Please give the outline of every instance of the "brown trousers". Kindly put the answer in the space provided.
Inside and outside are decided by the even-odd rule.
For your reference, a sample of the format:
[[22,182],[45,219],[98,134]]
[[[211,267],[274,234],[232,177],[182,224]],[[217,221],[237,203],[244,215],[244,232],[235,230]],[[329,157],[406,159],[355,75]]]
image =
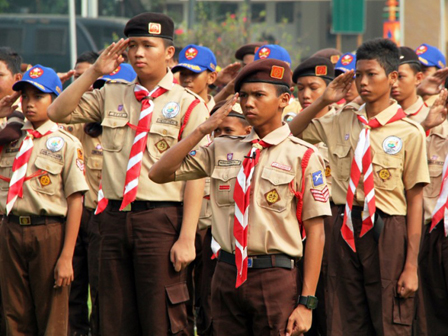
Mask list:
[[170,260],[170,249],[179,237],[182,219],[182,207],[170,207],[156,208],[139,212],[128,212],[112,211],[110,206],[100,216],[101,249],[100,256],[99,291],[100,321],[101,334],[105,336],[145,336],[184,335],[184,330],[187,326],[187,318],[186,303],[189,299],[188,290],[186,284],[186,271],[176,272]]
[[236,267],[218,260],[212,282],[212,296],[213,336],[260,336],[274,336],[285,335],[288,318],[296,307],[299,291],[297,283],[297,269],[290,270],[281,268],[255,269],[249,269],[247,280],[241,287],[235,289],[236,273]]
[[428,327],[428,334],[432,336],[440,336],[448,334],[448,239],[444,234],[443,222],[438,224],[434,230],[429,234],[430,224],[425,226],[419,261],[420,272],[421,274],[424,302]]
[[0,243],[0,280],[2,292],[2,299],[7,328],[7,334],[13,336],[33,336],[37,335],[54,336],[66,335],[68,331],[68,309],[69,287],[54,289],[54,269],[63,246],[65,227],[63,223],[56,223],[34,226],[22,226],[4,219],[1,224]]
[[[402,299],[396,293],[397,283],[403,269],[406,257],[407,240],[406,217],[383,215],[384,225],[378,243],[374,237],[374,233],[372,229],[361,238],[359,236],[362,224],[361,213],[354,209],[352,216],[355,234],[355,242],[357,253],[354,253],[343,239],[339,232],[344,218],[338,214],[334,228],[338,233],[333,250],[336,255],[336,266],[338,270],[338,284],[336,290],[337,301],[341,318],[342,334],[352,336],[411,335],[412,325],[415,313],[414,298]],[[339,214],[343,214],[343,207],[341,207]]]

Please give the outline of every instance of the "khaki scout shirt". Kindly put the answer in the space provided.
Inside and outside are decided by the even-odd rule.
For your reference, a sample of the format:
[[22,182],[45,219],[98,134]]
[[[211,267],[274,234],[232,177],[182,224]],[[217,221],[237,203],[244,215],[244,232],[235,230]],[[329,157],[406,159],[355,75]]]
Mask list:
[[431,130],[430,134],[427,138],[427,156],[430,178],[431,183],[424,187],[424,212],[425,224],[429,223],[430,221],[439,196],[443,177],[443,173],[442,173],[445,160],[448,154],[448,123],[446,120],[444,123]]
[[[17,198],[11,214],[20,215],[67,216],[67,203],[66,198],[74,193],[87,191],[88,187],[84,177],[84,164],[82,147],[78,139],[64,131],[60,130],[43,137],[34,139],[32,153],[28,163],[26,176],[30,176],[40,170],[44,171],[42,175],[34,177],[24,182],[23,187],[23,198]],[[25,131],[23,135],[19,140],[4,147],[1,154],[0,165],[0,175],[11,179],[14,160],[26,135]],[[0,211],[5,214],[9,183],[0,179]],[[48,121],[37,129],[43,135],[55,125],[52,121]],[[33,129],[32,124],[27,120],[22,130]]]
[[[302,180],[301,159],[308,148],[316,148],[292,136],[286,124],[262,138],[265,142],[274,146],[262,150],[259,161],[253,173],[249,211],[248,240],[248,255],[257,255],[283,253],[295,257],[302,257],[302,241],[296,214],[297,200],[289,187],[291,181],[295,190],[301,190]],[[259,137],[253,132],[245,137],[219,137],[209,146],[190,152],[176,172],[176,180],[187,180],[211,176],[211,207],[213,215],[212,234],[223,250],[232,253],[235,249],[233,233],[235,203],[233,197],[235,182],[244,160],[252,146],[251,141]],[[331,215],[329,202],[316,201],[311,193],[312,189],[323,190],[326,186],[323,161],[318,154],[312,153],[305,175],[306,176],[302,219],[306,220],[316,217]]]
[[404,111],[408,116],[410,119],[420,124],[421,122],[425,120],[429,112],[430,107],[428,107],[420,96],[418,96],[418,98],[416,102]]
[[[102,187],[106,198],[115,200],[122,199],[127,166],[131,149],[135,136],[135,131],[126,124],[137,125],[141,110],[141,103],[135,98],[134,89],[136,81],[129,83],[107,83],[99,90],[95,90],[84,94],[78,106],[70,115],[70,123],[95,122],[101,122],[103,129],[102,137],[103,159]],[[173,75],[170,70],[157,85],[169,91],[153,100],[155,106],[153,112],[146,150],[143,155],[142,167],[139,180],[137,200],[158,201],[183,201],[184,182],[177,182],[160,185],[153,182],[148,178],[149,169],[167,150],[178,142],[179,133],[184,121],[184,117],[192,102],[199,98],[194,94],[178,85],[173,83]],[[206,120],[209,114],[203,101],[193,109],[182,135],[183,139],[189,134],[200,124]],[[204,137],[204,145],[208,141]]]
[[[397,112],[398,104],[394,100],[389,107],[376,116],[382,127],[371,129],[370,136],[376,203],[377,208],[390,215],[406,215],[407,212],[405,190],[409,190],[419,183],[427,184],[429,180],[429,174],[426,161],[425,135],[420,125],[407,118],[388,124],[387,121]],[[346,204],[346,197],[350,176],[351,165],[355,150],[363,124],[357,119],[356,114],[366,116],[365,104],[356,113],[351,109],[345,109],[340,113],[323,117],[312,121],[303,133],[303,139],[312,143],[323,142],[327,144],[329,151],[330,166],[332,167],[332,197],[335,204],[342,205]],[[354,205],[363,206],[364,196],[363,176],[362,175],[355,195]]]
[[84,130],[85,124],[80,124],[70,125],[60,124],[58,125],[78,138],[84,149],[85,171],[85,175],[89,190],[84,197],[84,206],[92,210],[96,209],[97,205],[99,187],[101,180],[103,161],[103,154],[101,142],[102,135],[95,138],[88,135]]

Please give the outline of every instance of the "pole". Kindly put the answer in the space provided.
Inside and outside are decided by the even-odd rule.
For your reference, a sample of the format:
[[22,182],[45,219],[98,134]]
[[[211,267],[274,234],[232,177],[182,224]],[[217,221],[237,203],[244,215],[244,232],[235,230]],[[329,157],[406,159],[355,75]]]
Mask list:
[[195,22],[195,0],[188,0],[188,28],[190,31],[193,27]]
[[439,44],[439,48],[445,56],[446,52],[446,44],[445,25],[445,0],[440,0],[440,33]]
[[358,47],[362,45],[361,44],[363,43],[363,36],[362,34],[358,34],[357,37],[357,45]]
[[405,46],[405,21],[405,0],[400,0],[399,3],[399,11],[400,31],[400,44],[401,46]]
[[68,0],[69,2],[69,20],[70,52],[70,57],[72,69],[74,67],[76,62],[77,56],[77,48],[76,27],[76,21],[75,4],[75,0]]
[[246,21],[244,27],[245,25],[246,35],[246,43],[249,43],[251,40],[251,32],[250,34],[251,20],[252,14],[251,9],[251,5],[250,0],[246,0],[244,1],[246,8]]
[[341,34],[337,34],[336,37],[336,49],[340,51],[342,50],[342,41]]

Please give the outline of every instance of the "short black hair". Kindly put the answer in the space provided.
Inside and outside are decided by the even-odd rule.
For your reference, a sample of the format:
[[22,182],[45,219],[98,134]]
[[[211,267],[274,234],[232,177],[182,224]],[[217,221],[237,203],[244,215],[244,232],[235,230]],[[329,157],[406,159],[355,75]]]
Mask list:
[[20,73],[21,73],[21,69],[22,57],[11,48],[9,47],[0,47],[0,61],[4,62],[7,68],[11,73],[13,75]]
[[422,67],[420,63],[416,63],[412,62],[413,63],[405,63],[403,64],[408,64],[412,71],[413,71],[414,75],[420,72],[422,72]]
[[290,88],[285,85],[273,84],[275,86],[277,94],[278,97],[284,93],[287,93],[291,95],[291,91]]
[[361,60],[376,60],[381,66],[385,71],[387,76],[394,71],[398,71],[399,63],[400,52],[396,44],[392,41],[387,39],[381,38],[377,38],[365,42],[357,49],[356,55],[357,63]]
[[162,38],[165,48],[166,50],[169,47],[173,46],[174,48],[174,44],[173,40],[168,39],[164,38]]
[[94,64],[97,59],[98,59],[99,55],[97,52],[91,51],[87,51],[78,56],[78,57],[76,61],[76,64],[81,63],[85,63]]

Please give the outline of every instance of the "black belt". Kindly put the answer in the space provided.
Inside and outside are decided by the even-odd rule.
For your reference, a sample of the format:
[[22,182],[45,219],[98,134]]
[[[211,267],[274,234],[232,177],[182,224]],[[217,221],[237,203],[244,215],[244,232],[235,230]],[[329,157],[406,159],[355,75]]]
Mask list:
[[[272,254],[268,255],[264,255],[248,257],[248,268],[259,269],[273,268],[276,267],[290,269],[294,269],[296,265],[296,260],[284,254]],[[229,264],[235,266],[235,255],[222,250],[220,250],[219,253],[218,260]]]
[[24,216],[8,215],[10,216],[3,215],[3,219],[9,222],[16,223],[25,226],[43,225],[47,224],[58,223],[62,223],[66,222],[64,217],[56,216],[33,216],[35,215]]
[[[175,207],[180,207],[184,204],[182,202],[178,202],[150,201],[134,201],[124,209],[121,211],[128,211],[137,212],[144,211],[156,208]],[[122,200],[109,200],[108,205],[109,209],[113,211],[120,211]]]

